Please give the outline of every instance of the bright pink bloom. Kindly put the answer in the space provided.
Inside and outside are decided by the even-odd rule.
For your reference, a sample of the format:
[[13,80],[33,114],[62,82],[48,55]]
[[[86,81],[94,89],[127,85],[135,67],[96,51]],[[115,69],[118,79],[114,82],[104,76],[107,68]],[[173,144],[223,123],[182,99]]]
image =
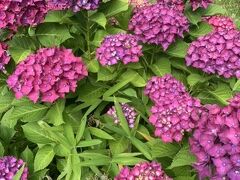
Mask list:
[[7,44],[0,42],[0,72],[2,69],[3,71],[5,67],[4,67],[10,60],[10,56],[8,55],[7,48],[8,50]]

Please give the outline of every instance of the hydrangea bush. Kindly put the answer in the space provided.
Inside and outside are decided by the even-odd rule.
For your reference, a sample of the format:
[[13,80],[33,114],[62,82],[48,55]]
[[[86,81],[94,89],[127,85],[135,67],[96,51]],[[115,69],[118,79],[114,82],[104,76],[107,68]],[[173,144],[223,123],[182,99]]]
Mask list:
[[230,13],[222,6],[211,0],[43,0],[1,0],[0,5],[0,180],[34,180],[38,179],[67,180],[172,180],[187,180],[216,179],[240,180],[240,36],[239,23],[233,18],[226,16]]

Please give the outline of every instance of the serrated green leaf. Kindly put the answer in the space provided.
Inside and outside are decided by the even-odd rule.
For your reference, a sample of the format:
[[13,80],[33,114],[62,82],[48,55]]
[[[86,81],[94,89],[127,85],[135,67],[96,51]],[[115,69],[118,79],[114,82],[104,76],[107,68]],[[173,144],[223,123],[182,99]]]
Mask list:
[[199,21],[200,22],[201,20],[201,14],[199,10],[193,11],[191,6],[187,6],[187,7],[184,12],[185,15],[191,23],[197,25]]
[[213,91],[208,91],[209,93],[210,94],[218,101],[222,104],[224,105],[228,105],[228,104],[227,100],[231,98],[232,96],[232,92],[230,88],[230,87],[225,84],[219,84],[217,88]]
[[155,75],[160,76],[164,76],[166,74],[170,74],[171,72],[171,66],[170,62],[168,58],[161,57],[157,56],[157,58],[155,57],[153,58],[157,60],[156,61],[154,64],[150,65],[151,70],[153,71]]
[[205,78],[198,74],[191,74],[187,77],[187,81],[190,86],[193,86],[200,82],[204,82],[208,79],[206,78]]
[[47,113],[47,118],[50,120],[47,122],[54,124],[52,125],[58,126],[64,123],[63,117],[63,113],[65,106],[65,100],[61,99],[54,103],[52,107],[51,107]]
[[197,25],[199,26],[196,26],[190,29],[190,30],[189,34],[195,37],[198,37],[203,36],[211,32],[212,32],[213,29],[212,26],[207,23],[203,22],[202,22]]
[[53,147],[50,145],[44,145],[44,146],[40,148],[36,154],[34,161],[34,172],[41,170],[47,167],[51,162],[55,154],[53,150]]
[[115,15],[119,13],[127,10],[128,8],[128,4],[129,6],[128,0],[113,0],[115,1],[111,1],[107,3],[103,6],[103,13],[104,13],[106,17],[110,17]]
[[188,48],[188,44],[185,41],[181,40],[177,40],[176,42],[171,45],[170,46],[167,50],[166,53],[174,57],[176,57],[185,58],[185,57],[187,53]]
[[69,17],[73,16],[73,13],[70,11],[66,11],[60,10],[56,11],[57,10],[53,11],[48,12],[48,13],[45,18],[44,21],[45,22],[58,22],[60,23],[67,22],[71,21],[69,19]]
[[204,10],[204,16],[210,16],[220,14],[224,14],[222,15],[226,14],[226,10],[223,6],[215,4],[210,4],[206,10]]
[[96,22],[97,23],[104,28],[105,28],[107,21],[107,20],[104,14],[100,12],[96,12],[98,13],[94,13],[92,16],[91,15],[89,19],[92,21]]

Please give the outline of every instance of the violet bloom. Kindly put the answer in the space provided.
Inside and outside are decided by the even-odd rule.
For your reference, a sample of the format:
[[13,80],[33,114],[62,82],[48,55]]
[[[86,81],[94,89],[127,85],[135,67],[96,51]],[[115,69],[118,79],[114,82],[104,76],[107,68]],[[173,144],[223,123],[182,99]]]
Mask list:
[[189,24],[187,19],[182,12],[178,11],[177,12],[174,8],[170,8],[167,4],[163,5],[163,4],[159,3],[147,6],[136,11],[130,21],[129,26],[129,30],[133,31],[137,38],[141,41],[145,43],[152,44],[161,45],[165,51],[171,43],[172,44],[178,37],[183,39],[183,33],[188,31],[189,27]]
[[[11,156],[5,156],[1,158],[0,159],[0,180],[12,180],[13,178],[16,174],[22,167],[23,166],[25,166],[25,163],[20,159],[16,159],[15,157]],[[22,175],[20,179],[23,180],[27,180],[28,178],[28,169],[29,168],[25,167],[24,168]]]
[[10,56],[8,54],[7,49],[7,47],[8,49],[7,44],[0,42],[0,71],[4,70],[5,67],[4,67],[10,60]]
[[[133,128],[134,126],[135,121],[136,119],[137,113],[134,108],[128,105],[129,104],[122,103],[121,105],[123,113],[127,121],[130,128]],[[115,125],[120,123],[120,119],[119,121],[116,110],[114,106],[113,106],[108,110],[107,114],[111,116],[114,120]]]
[[203,18],[211,25],[212,25],[215,31],[233,30],[234,30],[238,29],[237,28],[232,19],[232,18],[225,16],[218,15],[214,16],[208,17]]
[[34,26],[40,23],[44,20],[45,15],[46,15],[48,10],[46,1],[44,0],[30,0],[32,1],[26,0],[21,0],[13,1],[5,0],[1,0],[0,7],[0,29],[3,28],[7,28],[11,29],[16,30],[18,26]]
[[49,10],[62,10],[69,9],[72,5],[73,4],[73,0],[47,0]]
[[59,48],[43,48],[38,50],[36,54],[32,54],[25,59],[25,60],[18,64],[13,74],[9,76],[7,81],[8,85],[14,92],[17,99],[27,96],[31,100],[36,103],[40,97],[42,102],[53,102],[59,98],[64,98],[66,93],[75,92],[77,86],[77,82],[87,76],[88,74],[86,67],[83,62],[81,58],[74,56],[71,49]]
[[133,168],[130,169],[129,167],[124,167],[120,172],[114,179],[115,180],[133,180],[137,179],[150,180],[172,180],[172,178],[168,177],[164,171],[159,163],[152,161],[154,162],[144,162],[136,164]]
[[138,42],[135,37],[135,36],[128,34],[115,34],[117,35],[112,35],[106,36],[101,45],[97,50],[96,52],[96,56],[99,61],[103,66],[116,64],[120,61],[124,62],[123,63],[123,64],[127,64],[131,62],[137,62],[139,61],[139,57],[143,55],[142,52],[142,46],[138,44]]
[[230,99],[230,104],[225,107],[221,107],[217,105],[206,105],[202,108],[202,112],[196,128],[193,134],[193,137],[189,139],[191,152],[196,155],[197,161],[194,165],[195,169],[198,171],[200,179],[207,177],[211,179],[231,179],[235,180],[239,179],[240,175],[239,166],[240,168],[240,121],[239,114],[240,94],[237,94],[234,98]]
[[192,66],[201,70],[209,74],[216,74],[222,76],[226,78],[234,77],[240,78],[240,32],[233,30],[226,30],[222,31],[216,31],[207,35],[200,37],[195,41],[193,41],[189,47],[186,58],[185,58],[187,66]]
[[183,11],[185,7],[184,2],[184,0],[157,0],[157,2],[163,4],[167,5],[171,8],[173,8],[180,11],[180,12],[184,12]]
[[213,0],[190,0],[190,3],[192,7],[193,11],[194,11],[199,8],[203,8],[206,9],[212,2],[213,4]]
[[149,80],[145,89],[145,94],[149,96],[151,100],[155,103],[151,110],[151,116],[149,117],[149,121],[155,128],[155,136],[160,137],[162,141],[166,142],[181,141],[185,132],[190,132],[195,126],[196,121],[199,119],[200,109],[201,105],[199,100],[194,98],[189,95],[185,88],[183,84],[170,75],[166,75],[163,77],[153,77]]
[[72,8],[74,12],[77,12],[83,9],[88,10],[94,10],[98,8],[101,1],[102,0],[73,0]]

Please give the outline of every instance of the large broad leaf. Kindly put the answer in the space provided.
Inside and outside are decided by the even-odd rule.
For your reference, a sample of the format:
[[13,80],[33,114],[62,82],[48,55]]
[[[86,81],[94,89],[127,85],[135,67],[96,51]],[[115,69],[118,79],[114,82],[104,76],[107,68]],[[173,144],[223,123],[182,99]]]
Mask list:
[[195,157],[191,154],[189,150],[189,146],[188,145],[184,145],[182,148],[176,155],[173,159],[171,164],[169,168],[170,169],[181,166],[191,165],[196,161]]
[[4,154],[4,150],[5,151],[3,146],[1,142],[0,143],[0,156],[1,158]]
[[10,93],[5,94],[1,95],[3,94],[0,94],[0,113],[1,113],[9,109],[14,99],[14,95],[13,97],[12,93],[8,92]]
[[44,145],[44,146],[40,148],[36,154],[34,161],[34,170],[35,172],[43,169],[47,167],[51,162],[55,154],[53,150],[53,147],[50,145]]
[[45,23],[40,25],[39,25],[36,31],[36,35],[41,44],[47,47],[58,46],[62,43],[73,36],[70,35],[69,28],[68,30],[67,26],[58,24],[56,23]]
[[133,70],[128,70],[120,76],[119,80],[120,82],[130,78],[131,77],[133,76],[136,77],[132,79],[131,82],[135,87],[144,87],[146,84],[146,80],[137,72]]
[[227,100],[231,98],[232,96],[232,92],[229,86],[225,84],[218,84],[217,88],[213,91],[208,91],[210,95],[211,95],[219,102],[224,105],[228,105],[228,104]]
[[215,4],[210,4],[206,10],[204,10],[204,15],[206,16],[210,16],[218,14],[226,14],[226,9],[222,6]]
[[109,81],[113,79],[118,75],[117,71],[113,71],[115,70],[110,69],[110,67],[100,67],[100,68],[97,75],[97,81]]
[[211,32],[212,30],[212,26],[207,23],[203,22],[202,22],[197,25],[199,26],[196,26],[190,29],[190,33],[189,31],[190,35],[191,35],[195,37],[198,37],[203,36]]
[[22,151],[21,157],[24,161],[25,163],[26,161],[28,168],[31,170],[29,171],[33,170],[33,167],[34,157],[32,152],[27,146],[23,152]]
[[188,44],[182,40],[177,40],[176,42],[171,45],[170,46],[167,50],[167,52],[166,50],[167,54],[172,55],[170,56],[184,58],[186,56],[188,48]]
[[47,116],[49,119],[49,123],[51,123],[56,126],[58,126],[64,123],[63,117],[63,113],[65,106],[65,100],[61,100],[63,99],[59,100],[49,109],[49,110],[47,114]]
[[185,9],[184,15],[185,13],[185,15],[191,23],[196,25],[199,24],[197,23],[201,21],[201,12],[199,10],[193,11],[191,6],[187,6]]
[[45,17],[44,22],[60,22],[58,23],[68,22],[70,21],[69,18],[70,17],[74,14],[70,11],[64,11],[60,10],[62,11],[58,10],[60,11],[52,11],[48,12],[47,16]]
[[92,127],[90,127],[88,128],[91,134],[97,137],[104,139],[112,139],[110,140],[115,139],[113,137],[106,132],[100,129]]
[[150,65],[151,70],[153,71],[155,75],[160,76],[164,76],[166,74],[170,74],[171,72],[171,65],[169,59],[167,58],[156,56],[155,59],[156,57],[156,62],[154,64]]
[[127,150],[129,145],[129,142],[127,138],[123,136],[123,137],[118,138],[115,140],[109,141],[109,146],[112,154],[118,154],[123,152]]
[[110,17],[115,15],[121,12],[128,10],[128,6],[129,4],[128,0],[113,0],[107,3],[103,6],[102,5],[103,13],[106,15],[104,16]]
[[44,132],[44,129],[40,127],[37,123],[33,122],[34,123],[28,123],[22,126],[23,130],[24,133],[26,138],[31,141],[38,144],[46,144],[56,142],[56,139],[52,138],[45,130]]
[[98,12],[96,13],[91,16],[90,15],[90,20],[96,22],[97,23],[104,28],[105,28],[107,21],[107,20],[104,14],[100,12]]

